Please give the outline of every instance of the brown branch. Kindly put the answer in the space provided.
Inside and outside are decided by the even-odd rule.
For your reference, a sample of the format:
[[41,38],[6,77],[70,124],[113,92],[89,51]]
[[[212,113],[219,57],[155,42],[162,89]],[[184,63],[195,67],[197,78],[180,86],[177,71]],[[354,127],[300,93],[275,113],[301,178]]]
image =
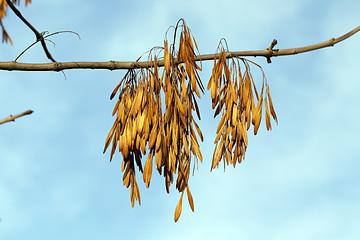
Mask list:
[[[0,70],[33,71],[60,71],[70,69],[105,69],[112,70],[125,69],[146,68],[151,67],[152,63],[148,61],[136,62],[109,61],[105,62],[65,62],[43,63],[20,63],[12,61],[13,62],[0,62]],[[275,41],[274,40],[269,48],[262,50],[249,51],[227,52],[226,55],[227,58],[245,56],[262,56],[267,58],[268,60],[272,57],[291,55],[312,51],[323,48],[332,46],[350,37],[359,31],[360,31],[360,25],[351,31],[337,38],[333,38],[327,41],[303,47],[284,49],[273,49]],[[217,57],[218,58],[220,54],[207,54],[197,56],[195,60],[200,61],[212,60]],[[164,66],[164,60],[159,60],[157,64],[158,67]],[[173,62],[177,63],[176,58]]]
[[15,121],[15,119],[23,116],[26,115],[32,114],[33,112],[32,110],[28,110],[24,112],[13,116],[14,115],[11,115],[3,119],[0,119],[0,125],[7,122],[14,121]]
[[35,35],[36,36],[36,40],[41,42],[41,44],[46,55],[52,62],[56,62],[50,53],[46,45],[43,35],[24,18],[21,13],[14,5],[11,1],[12,0],[6,0],[6,1],[9,6],[13,11],[31,30]]

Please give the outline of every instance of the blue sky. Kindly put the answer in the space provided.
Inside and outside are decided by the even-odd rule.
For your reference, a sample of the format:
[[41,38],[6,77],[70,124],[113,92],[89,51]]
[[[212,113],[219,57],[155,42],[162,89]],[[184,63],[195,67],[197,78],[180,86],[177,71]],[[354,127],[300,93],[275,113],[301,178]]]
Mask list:
[[[12,72],[0,71],[0,94],[1,118],[30,109],[34,110],[33,114],[0,126],[0,239],[8,240],[19,239],[162,239],[317,239],[360,239],[360,181],[359,112],[360,95],[359,66],[360,36],[356,35],[334,47],[294,56],[273,58],[270,65],[262,58],[250,58],[262,65],[267,77],[279,122],[271,132],[267,132],[263,123],[257,136],[249,132],[249,145],[244,162],[234,168],[228,166],[225,173],[221,167],[209,173],[218,119],[212,119],[210,94],[205,94],[199,102],[203,119],[200,124],[205,140],[200,146],[205,160],[189,181],[195,205],[195,214],[184,200],[182,215],[176,224],[172,219],[180,195],[172,184],[170,195],[166,193],[162,177],[154,173],[148,190],[141,181],[141,176],[137,173],[142,205],[131,208],[129,190],[122,186],[121,159],[118,154],[110,164],[108,154],[102,154],[105,139],[113,121],[111,114],[114,103],[108,98],[125,71],[85,70],[66,71],[66,81],[62,73],[44,72]],[[35,0],[27,9],[21,7],[22,12],[39,31],[73,30],[81,34],[81,40],[70,34],[53,36],[57,47],[48,46],[57,61],[82,61],[133,60],[154,46],[162,45],[166,29],[184,17],[196,38],[201,53],[214,53],[220,39],[225,37],[232,51],[265,49],[276,37],[279,48],[299,47],[338,37],[360,24],[360,1],[287,1],[283,0],[265,1],[186,1],[104,1],[66,0],[60,1]],[[4,23],[15,45],[0,45],[0,61],[11,61],[35,39],[33,35],[10,11]],[[24,62],[48,62],[41,48],[37,46],[28,51],[20,60]],[[210,76],[212,62],[205,62],[200,75],[205,86]]]

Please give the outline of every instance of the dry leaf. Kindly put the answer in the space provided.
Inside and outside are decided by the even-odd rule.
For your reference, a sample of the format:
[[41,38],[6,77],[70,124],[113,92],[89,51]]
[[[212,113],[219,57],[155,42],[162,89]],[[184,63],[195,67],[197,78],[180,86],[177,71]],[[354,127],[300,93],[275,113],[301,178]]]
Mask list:
[[237,110],[237,106],[234,102],[232,109],[232,123],[234,127],[236,124],[238,115]]
[[203,141],[203,136],[201,131],[199,127],[195,121],[193,121],[195,127],[199,136],[201,141]]
[[182,200],[184,192],[183,191],[176,207],[174,217],[175,222],[177,222],[181,214],[182,208]]
[[170,57],[169,53],[168,44],[167,40],[164,40],[164,63],[166,74],[169,75],[170,73]]
[[149,138],[149,148],[151,149],[154,145],[156,141],[157,137],[157,124],[152,128]]
[[272,114],[273,118],[276,122],[278,124],[277,116],[276,115],[273,105],[272,99],[270,95],[270,92],[269,87],[266,83],[267,92],[269,101],[271,116]]
[[262,113],[263,97],[263,86],[261,92],[257,107],[253,113],[252,124],[253,122],[254,128],[254,133],[256,136],[261,120]]
[[187,191],[188,201],[192,211],[194,212],[194,207],[193,198],[189,189],[189,186],[187,186]]
[[267,130],[271,130],[270,115],[267,102],[267,98],[265,96],[265,100],[266,114],[266,124]]
[[143,179],[145,184],[146,182],[146,187],[149,188],[151,178],[152,174],[152,165],[153,155],[153,151],[150,151],[145,164],[144,168]]

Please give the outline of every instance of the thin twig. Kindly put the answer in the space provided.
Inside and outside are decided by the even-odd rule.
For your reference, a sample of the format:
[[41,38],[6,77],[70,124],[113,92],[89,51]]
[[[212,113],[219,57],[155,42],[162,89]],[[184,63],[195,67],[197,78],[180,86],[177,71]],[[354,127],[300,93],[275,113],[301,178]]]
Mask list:
[[0,119],[0,125],[7,122],[14,121],[15,121],[15,119],[23,116],[26,115],[32,114],[33,112],[32,110],[28,110],[24,112],[13,116],[14,115],[11,115],[3,119]]
[[18,55],[14,61],[15,62],[28,50],[37,43],[44,40],[49,41],[54,44],[54,48],[55,47],[55,43],[52,41],[48,39],[45,38],[47,38],[54,35],[64,33],[72,33],[76,35],[81,39],[79,34],[73,31],[60,31],[46,35],[43,35],[42,33],[43,38],[39,40],[37,40],[29,46]]
[[41,42],[41,44],[47,57],[53,62],[56,62],[52,56],[47,48],[43,35],[34,27],[24,18],[19,10],[12,4],[11,0],[6,0],[6,1],[9,6],[18,17],[32,30],[36,37],[36,40]]
[[[277,43],[277,41],[275,38],[268,49],[267,47],[268,52],[269,51],[275,51],[273,49]],[[271,63],[271,56],[268,56],[267,58],[267,62],[270,63]]]
[[[126,69],[147,68],[151,67],[153,63],[150,61],[137,62],[123,61],[91,62],[67,62],[45,63],[20,63],[11,61],[13,62],[0,62],[0,70],[33,71],[60,71],[70,69],[106,69],[111,70]],[[272,57],[291,55],[312,51],[323,48],[332,46],[350,37],[359,31],[360,31],[360,25],[351,31],[337,38],[333,38],[327,41],[299,48],[279,49],[273,49],[269,48],[262,50],[230,52],[226,52],[226,58],[245,56],[262,56],[268,59]],[[207,54],[205,55],[200,55],[195,58],[196,61],[201,61],[212,60],[215,58],[219,58],[220,54]],[[164,60],[159,60],[157,63],[158,68],[164,66]],[[174,63],[179,63],[177,59],[174,59]]]

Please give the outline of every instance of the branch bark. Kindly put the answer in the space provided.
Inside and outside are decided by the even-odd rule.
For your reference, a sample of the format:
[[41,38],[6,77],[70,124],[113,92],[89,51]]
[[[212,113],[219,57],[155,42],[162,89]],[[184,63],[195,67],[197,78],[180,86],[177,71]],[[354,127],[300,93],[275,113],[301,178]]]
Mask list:
[[0,119],[0,125],[7,122],[14,121],[15,121],[15,119],[23,116],[26,115],[32,114],[33,112],[32,110],[28,110],[24,112],[13,116],[14,115],[11,115],[3,119]]
[[[112,70],[127,69],[146,68],[151,67],[152,62],[146,61],[141,62],[119,61],[95,62],[64,62],[42,63],[21,63],[13,61],[8,62],[0,62],[0,70],[6,70],[10,71],[14,70],[19,71],[59,71],[71,69],[105,69]],[[332,46],[350,37],[360,31],[360,25],[349,32],[337,38],[333,38],[329,40],[319,43],[298,48],[280,49],[273,49],[274,44],[271,44],[271,47],[263,50],[248,51],[226,52],[226,58],[236,57],[253,56],[253,57],[260,56],[266,57],[269,63],[271,57],[291,55],[312,51],[323,48]],[[200,55],[195,58],[196,61],[204,61],[216,59],[221,54],[206,54],[204,55]],[[164,66],[164,60],[159,60],[157,64],[159,67]],[[177,61],[175,58],[175,64]]]

